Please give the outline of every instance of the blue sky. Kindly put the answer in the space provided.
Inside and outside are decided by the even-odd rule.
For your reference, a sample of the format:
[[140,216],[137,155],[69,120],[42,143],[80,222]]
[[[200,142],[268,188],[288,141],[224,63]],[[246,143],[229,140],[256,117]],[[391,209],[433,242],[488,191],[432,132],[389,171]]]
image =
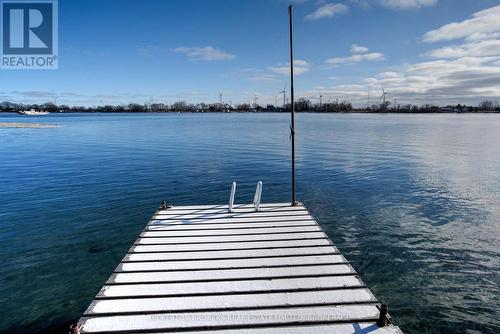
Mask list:
[[[225,101],[234,103],[253,102],[256,95],[260,104],[280,102],[279,92],[289,85],[287,73],[288,49],[288,2],[279,0],[229,0],[203,1],[59,0],[59,70],[0,70],[0,100],[19,102],[46,102],[58,95],[58,103],[90,105],[105,103],[156,102],[171,103],[180,100],[191,102],[216,102],[221,89]],[[500,0],[372,0],[312,1],[294,2],[295,31],[296,95],[314,99],[323,94],[323,101],[337,99],[353,101],[355,105],[365,105],[370,94],[372,103],[378,102],[382,85],[400,103],[468,103],[475,104],[484,99],[500,99]]]

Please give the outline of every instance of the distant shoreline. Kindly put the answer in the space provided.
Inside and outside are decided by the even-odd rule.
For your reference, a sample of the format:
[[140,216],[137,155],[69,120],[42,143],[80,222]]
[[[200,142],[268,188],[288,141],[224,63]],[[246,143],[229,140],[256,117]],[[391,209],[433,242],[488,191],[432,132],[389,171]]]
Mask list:
[[[53,112],[48,115],[71,114],[177,114],[181,113],[186,114],[229,114],[233,113],[240,114],[287,114],[291,112],[289,110],[285,111],[238,111],[235,110],[231,111],[75,111]],[[296,111],[296,113],[305,114],[383,114],[459,114],[500,114],[500,111],[359,111],[354,110],[350,111],[303,111]],[[19,114],[16,112],[8,111],[0,111],[0,115],[5,114]],[[34,116],[37,117],[45,117],[43,116]]]

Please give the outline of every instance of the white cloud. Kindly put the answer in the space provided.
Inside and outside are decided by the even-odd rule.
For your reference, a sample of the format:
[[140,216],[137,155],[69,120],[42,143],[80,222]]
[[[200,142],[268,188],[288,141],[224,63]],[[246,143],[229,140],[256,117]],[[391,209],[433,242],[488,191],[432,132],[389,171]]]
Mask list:
[[392,78],[400,78],[402,76],[401,73],[395,72],[384,72],[377,75],[381,78],[387,79]]
[[471,43],[467,43],[460,45],[456,45],[448,46],[430,51],[426,54],[433,58],[442,58],[449,59],[453,58],[470,57],[483,57],[500,56],[500,39],[493,39],[491,40],[485,40],[478,42]]
[[[441,105],[463,103],[476,104],[485,99],[498,100],[500,93],[500,59],[492,57],[464,57],[456,59],[443,59],[421,62],[405,66],[398,71],[383,72],[373,77],[364,78],[363,85],[337,85],[321,91],[324,96],[339,96],[343,99],[351,100],[355,105],[366,105],[368,92],[371,96],[371,103],[379,104],[378,97],[381,93],[381,86],[384,86],[385,90],[391,94],[391,99],[396,98],[399,103],[430,104],[437,104]],[[308,92],[309,96],[314,96],[314,92]]]
[[408,72],[415,72],[427,75],[435,74],[436,77],[442,74],[447,74],[459,71],[463,71],[469,69],[478,68],[491,61],[491,59],[480,57],[464,57],[454,60],[436,60],[418,63],[408,66],[407,69]]
[[211,46],[204,47],[178,47],[173,51],[185,54],[188,58],[192,60],[211,61],[230,60],[235,58],[235,55],[225,52],[219,49],[215,48]]
[[454,22],[443,26],[438,29],[427,32],[424,36],[424,41],[429,42],[448,41],[457,39],[466,38],[470,36],[474,39],[483,38],[491,38],[493,32],[497,38],[500,31],[500,5],[488,9],[477,12],[469,19],[459,22]]
[[296,59],[295,61],[294,59],[294,66],[304,67],[308,67],[309,66],[308,62],[307,62],[303,60]]
[[435,5],[438,1],[439,0],[381,0],[381,4],[385,7],[397,10],[399,10],[416,9],[427,6],[431,6]]
[[484,40],[496,39],[500,38],[500,31],[497,32],[489,33],[476,32],[469,35],[465,37],[465,40],[469,42],[476,42]]
[[374,53],[361,54],[357,54],[350,56],[346,57],[342,57],[330,58],[325,61],[326,64],[331,65],[352,64],[361,62],[366,61],[380,61],[385,60],[385,58],[383,54],[378,52],[372,52]]
[[[372,77],[364,78],[359,85],[357,82],[313,89],[306,92],[299,92],[308,96],[316,96],[321,93],[326,99],[337,98],[350,101],[356,106],[366,106],[370,94],[370,104],[378,104],[382,85],[389,94],[392,103],[394,98],[401,104],[435,104],[442,105],[463,103],[475,105],[484,100],[500,100],[500,43],[497,39],[472,43],[466,42],[462,45],[456,45],[434,50],[427,55],[433,59],[403,66],[398,70],[382,72]],[[352,63],[354,58],[357,62],[364,58],[368,55],[354,55],[350,57],[334,58],[327,63],[335,65],[342,63]]]
[[[303,60],[294,60],[294,74],[299,75],[305,73],[309,71],[309,63]],[[284,64],[279,64],[278,66],[270,67],[268,69],[273,72],[279,74],[285,75],[289,75],[290,73],[290,64],[289,62]]]
[[355,54],[366,53],[369,51],[369,48],[364,46],[356,45],[358,44],[353,44],[351,47],[350,51]]
[[365,79],[365,83],[374,89],[383,85],[393,94],[414,103],[435,103],[439,104],[454,103],[467,103],[474,104],[483,99],[498,99],[500,94],[500,35],[500,5],[477,12],[464,21],[447,24],[435,30],[430,31],[424,35],[423,40],[427,42],[439,42],[457,40],[463,41],[431,50],[424,55],[432,60],[407,65],[399,72],[386,72],[374,77]]
[[342,4],[338,4],[328,3],[330,4],[325,4],[316,9],[315,11],[305,16],[306,21],[307,20],[315,20],[323,18],[329,18],[333,17],[338,14],[347,12],[348,11],[348,7],[346,5]]
[[[429,42],[435,42],[448,41],[460,39],[465,40],[460,44],[449,45],[429,51],[425,55],[438,60],[432,64],[438,64],[446,69],[450,66],[455,67],[462,64],[460,68],[455,70],[465,71],[471,68],[477,68],[477,73],[484,71],[489,72],[500,58],[500,18],[500,6],[496,6],[474,13],[470,18],[463,21],[447,24],[438,29],[427,32],[424,36],[424,41]],[[435,68],[436,72],[442,69]]]
[[437,4],[438,0],[349,0],[353,3],[359,6],[364,9],[368,9],[374,6],[382,6],[394,10],[406,10],[417,9],[428,6],[432,6]]

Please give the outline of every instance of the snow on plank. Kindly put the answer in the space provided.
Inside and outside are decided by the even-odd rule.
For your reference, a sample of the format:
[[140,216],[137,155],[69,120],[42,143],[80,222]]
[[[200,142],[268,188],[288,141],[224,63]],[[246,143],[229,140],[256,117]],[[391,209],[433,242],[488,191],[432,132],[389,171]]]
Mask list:
[[282,293],[265,293],[233,295],[204,296],[164,297],[98,300],[93,303],[84,315],[99,314],[162,312],[166,310],[171,311],[184,311],[217,310],[251,308],[280,307],[315,305],[328,305],[352,303],[374,303],[376,300],[366,287],[365,289],[350,289],[327,291],[290,292]]
[[350,276],[319,276],[293,278],[283,278],[252,280],[224,281],[206,282],[168,283],[160,283],[121,285],[107,285],[103,287],[97,297],[100,298],[126,298],[143,296],[178,296],[201,295],[226,294],[268,292],[312,290],[317,290],[364,287],[364,285],[358,277],[352,275]]
[[177,252],[169,252],[161,253],[157,252],[147,253],[128,253],[121,262],[148,261],[169,261],[190,260],[194,261],[204,259],[231,259],[258,258],[281,257],[314,255],[331,254],[337,254],[339,253],[337,249],[329,245],[327,246],[314,246],[308,247],[286,248],[260,249],[234,250],[224,251],[225,250],[213,251]]
[[189,237],[190,236],[180,237],[171,237],[141,238],[136,241],[136,244],[184,244],[189,243],[189,244],[218,242],[218,243],[243,241],[248,242],[256,241],[279,240],[292,240],[305,239],[326,238],[325,234],[322,232],[289,232],[291,233],[271,234],[262,234],[240,235],[205,236]]
[[341,255],[322,255],[320,256],[305,256],[283,257],[260,258],[248,259],[229,259],[185,261],[132,262],[120,264],[115,272],[140,271],[177,270],[212,269],[243,268],[275,267],[280,266],[308,265],[317,264],[337,264],[346,262]]
[[220,250],[254,249],[284,248],[289,247],[293,248],[311,246],[322,246],[331,244],[329,240],[325,238],[320,239],[287,240],[267,241],[236,242],[218,243],[217,242],[211,243],[187,244],[175,244],[153,245],[134,245],[131,249],[132,252],[177,252],[181,251]]
[[400,333],[399,328],[392,326],[379,327],[376,322],[381,313],[376,299],[356,274],[354,270],[334,246],[304,206],[291,207],[285,203],[261,205],[261,210],[256,213],[251,205],[236,205],[233,213],[227,212],[227,205],[189,206],[173,207],[155,214],[79,321],[82,333],[142,332],[155,333],[167,332],[236,334],[301,332],[306,333],[336,332],[345,333],[368,331],[375,333]]
[[304,232],[315,232],[322,231],[320,227],[316,225],[311,225],[309,226],[300,226],[296,227],[292,226],[284,227],[269,227],[263,228],[255,227],[251,229],[230,229],[224,230],[220,229],[212,230],[198,230],[176,231],[166,231],[150,230],[142,233],[140,237],[167,237],[198,236],[217,235],[215,236],[242,234],[246,235],[251,234],[274,234],[281,233]]
[[136,272],[118,272],[112,275],[107,284],[151,282],[200,281],[225,280],[236,280],[262,278],[287,277],[302,276],[336,275],[355,274],[350,266],[346,264],[328,264],[330,265],[306,266],[295,266],[272,268],[248,268],[234,269],[212,270],[174,271]]
[[257,309],[250,312],[246,310],[234,311],[202,312],[156,314],[101,316],[88,318],[84,316],[81,320],[84,332],[94,332],[156,330],[166,330],[209,329],[264,325],[285,325],[291,323],[297,324],[335,322],[344,321],[351,318],[357,322],[362,321],[376,320],[380,314],[377,307],[373,305],[340,305],[338,306],[325,306],[266,309]]

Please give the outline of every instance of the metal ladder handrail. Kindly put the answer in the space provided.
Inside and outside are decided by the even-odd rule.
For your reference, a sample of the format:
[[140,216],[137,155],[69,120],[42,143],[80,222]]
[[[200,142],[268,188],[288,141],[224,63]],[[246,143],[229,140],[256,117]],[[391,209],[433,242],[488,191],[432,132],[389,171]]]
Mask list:
[[231,213],[233,212],[233,208],[235,196],[236,188],[236,182],[232,182],[231,190],[230,195],[229,203],[228,208],[228,212]]
[[258,181],[257,184],[255,193],[253,203],[255,210],[255,211],[259,211],[260,204],[261,200],[262,188],[262,181]]
[[[255,211],[259,211],[260,207],[262,191],[263,184],[262,181],[258,181],[256,187],[256,189],[253,201],[253,205],[255,209]],[[235,195],[236,191],[236,186],[237,186],[236,182],[232,182],[230,195],[229,200],[228,208],[228,212],[231,213],[233,212]]]

